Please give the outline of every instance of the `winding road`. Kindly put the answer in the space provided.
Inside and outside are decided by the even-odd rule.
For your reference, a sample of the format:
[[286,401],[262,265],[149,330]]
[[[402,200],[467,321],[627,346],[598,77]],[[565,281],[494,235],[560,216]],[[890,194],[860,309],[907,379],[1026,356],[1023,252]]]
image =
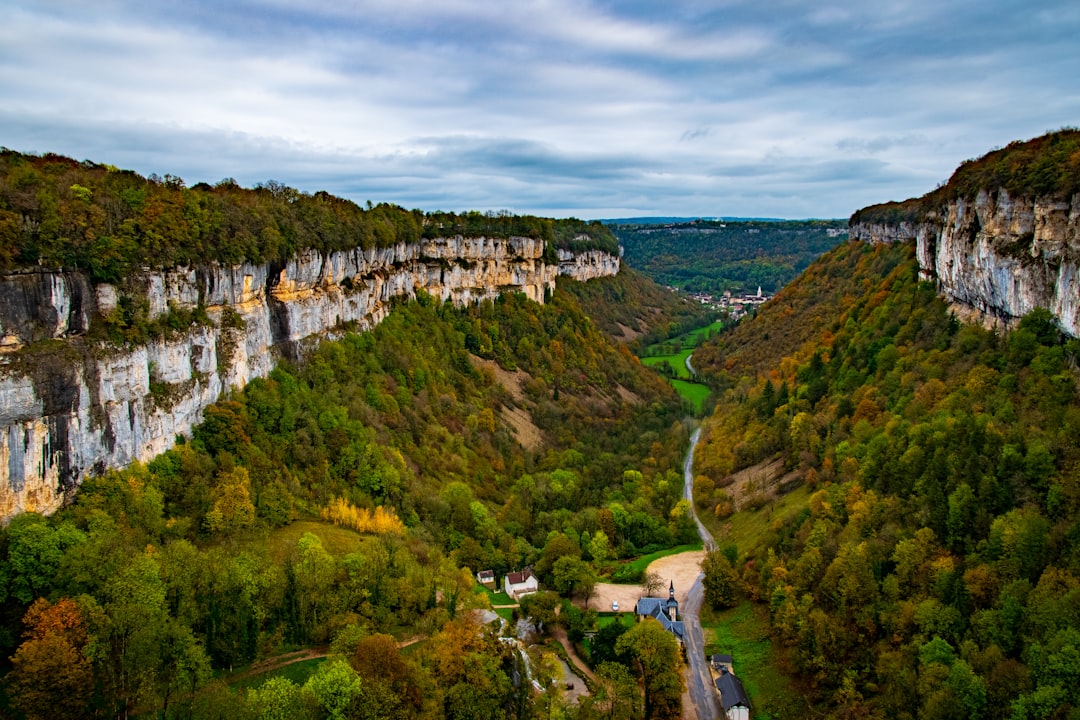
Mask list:
[[[725,717],[715,692],[709,665],[705,655],[705,647],[699,613],[702,606],[704,593],[702,581],[705,574],[701,573],[696,579],[682,608],[682,619],[686,630],[685,647],[688,664],[686,678],[688,691],[698,720],[714,720]],[[684,465],[684,497],[690,501],[690,509],[707,552],[715,547],[714,539],[698,518],[693,504],[693,456],[701,431],[699,427],[691,437],[690,445]],[[689,357],[686,364],[689,368]]]

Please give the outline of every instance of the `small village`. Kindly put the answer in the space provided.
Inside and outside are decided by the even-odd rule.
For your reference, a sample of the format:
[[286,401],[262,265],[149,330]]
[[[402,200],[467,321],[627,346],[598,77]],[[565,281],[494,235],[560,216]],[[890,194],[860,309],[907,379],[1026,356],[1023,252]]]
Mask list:
[[[764,294],[759,285],[756,294],[735,295],[730,291],[724,291],[722,295],[717,296],[707,292],[698,292],[690,293],[690,297],[695,301],[701,304],[727,314],[731,320],[737,320],[746,315],[749,309],[755,308],[771,299],[771,295]],[[676,291],[678,288],[669,288]]]

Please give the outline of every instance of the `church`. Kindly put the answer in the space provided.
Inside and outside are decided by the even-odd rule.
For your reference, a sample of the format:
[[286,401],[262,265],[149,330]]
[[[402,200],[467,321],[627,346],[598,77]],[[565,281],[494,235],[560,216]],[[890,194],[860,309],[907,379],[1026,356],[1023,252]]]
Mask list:
[[660,622],[664,629],[673,634],[682,645],[684,638],[684,624],[679,618],[679,611],[674,589],[673,581],[671,581],[668,599],[648,597],[640,598],[637,603],[635,613],[639,621],[645,617],[651,617]]

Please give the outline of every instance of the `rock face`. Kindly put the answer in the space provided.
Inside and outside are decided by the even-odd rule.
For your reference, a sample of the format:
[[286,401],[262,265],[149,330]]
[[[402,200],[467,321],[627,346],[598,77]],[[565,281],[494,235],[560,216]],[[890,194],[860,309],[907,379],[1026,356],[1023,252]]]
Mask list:
[[986,322],[1008,325],[1039,306],[1053,312],[1062,331],[1076,338],[1080,331],[1080,195],[1066,201],[1043,198],[1013,198],[1004,190],[979,192],[974,201],[956,199],[937,212],[927,214],[921,222],[877,223],[860,222],[850,225],[851,238],[872,242],[915,241],[921,278],[936,282],[942,295],[970,315]]
[[[85,474],[147,460],[172,446],[177,435],[187,435],[222,392],[268,374],[279,357],[298,357],[305,342],[339,333],[347,327],[367,329],[384,319],[394,298],[412,298],[419,290],[462,306],[492,298],[505,291],[520,292],[541,303],[559,274],[582,280],[617,274],[620,258],[598,251],[575,253],[559,250],[557,266],[543,262],[544,241],[523,238],[453,237],[385,248],[331,253],[305,252],[281,265],[209,266],[143,273],[126,281],[123,289],[107,285],[92,286],[80,273],[29,272],[0,277],[0,494],[0,519],[25,511],[52,512],[76,489]],[[131,348],[109,347],[81,338],[94,320],[130,302],[145,303],[151,320],[179,310],[202,308],[211,320]]]

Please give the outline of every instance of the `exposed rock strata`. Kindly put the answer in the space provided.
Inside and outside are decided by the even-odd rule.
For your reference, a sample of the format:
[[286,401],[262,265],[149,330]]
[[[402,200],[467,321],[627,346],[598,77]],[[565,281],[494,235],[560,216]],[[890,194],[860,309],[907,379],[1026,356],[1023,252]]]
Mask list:
[[[370,328],[386,317],[393,299],[414,297],[418,290],[461,305],[492,298],[505,291],[521,292],[541,303],[559,274],[582,280],[617,274],[620,259],[602,252],[559,252],[557,266],[543,262],[544,242],[521,237],[507,239],[455,237],[365,251],[358,249],[326,255],[308,251],[281,265],[210,266],[142,273],[119,288],[107,285],[92,286],[80,273],[29,272],[0,277],[0,349],[5,361],[0,368],[0,518],[26,511],[52,512],[62,504],[86,474],[151,458],[171,446],[178,435],[186,435],[223,391],[268,374],[279,356],[296,356],[305,340],[333,335],[344,327]],[[130,300],[147,303],[151,320],[173,311],[203,307],[212,322],[131,348],[100,347],[82,338],[94,320]]]
[[878,223],[853,223],[850,229],[851,238],[872,242],[914,241],[922,279],[935,281],[944,297],[978,319],[1007,326],[1037,307],[1047,308],[1055,315],[1063,332],[1075,337],[1080,335],[1080,198],[1076,195],[1069,202],[1047,198],[1013,198],[1005,190],[980,192],[973,201],[957,199],[918,222]]

